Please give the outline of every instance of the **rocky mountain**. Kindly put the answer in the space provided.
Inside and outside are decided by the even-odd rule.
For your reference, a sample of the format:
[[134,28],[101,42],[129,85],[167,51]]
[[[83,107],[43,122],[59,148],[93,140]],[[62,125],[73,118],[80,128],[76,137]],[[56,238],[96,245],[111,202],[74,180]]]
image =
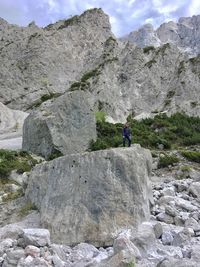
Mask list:
[[188,17],[183,17],[179,19],[177,23],[172,21],[162,24],[155,31],[151,24],[147,24],[141,27],[139,30],[131,32],[130,34],[122,38],[123,40],[127,40],[141,47],[150,46],[156,46],[154,47],[160,46],[166,43],[171,43],[177,46],[182,52],[186,52],[190,55],[200,55],[200,15],[196,16]]
[[[157,112],[163,111],[170,114],[179,111],[194,115],[199,114],[200,107],[199,102],[200,98],[199,91],[199,57],[189,58],[185,55],[173,44],[164,44],[157,48],[140,48],[130,43],[125,43],[116,39],[112,33],[108,18],[101,9],[94,9],[65,21],[61,21],[42,29],[32,24],[24,28],[9,24],[1,20],[0,42],[1,50],[0,57],[2,64],[0,70],[0,100],[9,107],[26,110],[38,109],[41,104],[49,99],[54,99],[68,91],[81,90],[90,94],[88,99],[94,110],[105,111],[111,121],[125,121],[128,115],[135,116],[152,116]],[[152,27],[148,26],[143,31],[145,36],[148,31],[152,31]],[[197,21],[199,17],[194,17],[192,21]],[[198,30],[195,36],[199,37]],[[152,36],[152,40],[156,39]]]

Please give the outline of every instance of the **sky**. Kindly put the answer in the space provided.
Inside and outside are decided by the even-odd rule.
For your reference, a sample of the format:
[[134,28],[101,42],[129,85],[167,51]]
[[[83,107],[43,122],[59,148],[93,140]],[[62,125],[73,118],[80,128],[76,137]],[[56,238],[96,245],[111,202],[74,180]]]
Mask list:
[[45,26],[51,23],[53,23],[61,19],[66,19],[74,15],[78,15],[88,9],[96,7],[100,7],[109,15],[112,28],[112,30],[117,37],[123,36],[134,30],[136,30],[144,24],[151,23],[155,28],[164,22],[170,21],[171,20],[176,21],[181,17],[185,17],[200,14],[200,0],[0,0],[0,17],[1,17],[11,23],[23,26],[27,25],[33,21],[39,26]]

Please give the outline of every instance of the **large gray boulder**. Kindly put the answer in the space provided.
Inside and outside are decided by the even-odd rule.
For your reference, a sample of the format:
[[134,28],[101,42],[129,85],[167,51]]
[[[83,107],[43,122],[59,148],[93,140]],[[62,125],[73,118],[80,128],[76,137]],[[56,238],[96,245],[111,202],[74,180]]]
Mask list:
[[151,156],[150,151],[142,148],[138,144],[130,148],[120,148],[80,154],[75,154],[64,156],[47,163],[43,163],[36,166],[31,173],[29,183],[26,192],[26,197],[39,208],[41,215],[42,226],[49,229],[52,237],[55,242],[62,242],[66,244],[71,245],[83,242],[88,242],[98,246],[113,244],[113,239],[122,228],[131,227],[136,227],[143,221],[149,219],[149,201],[151,199],[151,188],[149,182],[149,176],[151,172]]
[[68,93],[58,98],[52,103],[48,101],[43,105],[41,109],[30,114],[25,121],[23,131],[23,150],[32,152],[36,154],[39,154],[47,158],[58,151],[64,154],[83,152],[88,148],[90,141],[96,139],[96,125],[95,116],[87,100],[87,94],[79,91]]

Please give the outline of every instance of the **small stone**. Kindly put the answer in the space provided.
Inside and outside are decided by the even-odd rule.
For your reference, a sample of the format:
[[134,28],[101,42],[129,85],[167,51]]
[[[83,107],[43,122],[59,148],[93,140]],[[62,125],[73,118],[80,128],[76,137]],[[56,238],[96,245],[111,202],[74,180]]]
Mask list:
[[156,223],[153,228],[154,229],[155,237],[158,239],[162,236],[163,232],[163,228],[161,223]]
[[158,202],[159,202],[160,205],[167,205],[172,201],[173,202],[174,201],[174,197],[170,196],[164,196],[160,198]]
[[172,244],[174,246],[179,246],[179,247],[183,245],[188,242],[191,238],[189,234],[186,232],[182,231],[174,235],[174,238]]
[[66,266],[64,261],[61,260],[58,256],[59,255],[55,255],[52,257],[52,261],[54,265],[54,267],[65,267]]
[[170,187],[168,188],[164,188],[161,193],[164,195],[162,196],[175,196],[175,188],[174,187]]
[[24,229],[23,232],[23,238],[25,242],[26,245],[32,245],[38,247],[43,247],[47,245],[50,245],[50,234],[48,230],[44,229]]
[[185,223],[185,227],[191,228],[195,231],[200,231],[200,226],[198,222],[193,218],[190,218],[186,220]]
[[179,185],[178,183],[177,191],[180,192],[187,191],[188,187],[188,185],[186,183],[182,184],[184,183],[180,183]]
[[195,237],[199,237],[200,235],[200,230],[196,231],[194,231],[195,235]]
[[41,256],[40,255],[40,249],[37,247],[30,245],[25,248],[25,252],[26,256],[32,256],[33,258]]
[[200,182],[194,182],[190,185],[189,189],[189,193],[191,194],[196,198],[200,199]]
[[178,211],[175,209],[176,208],[168,205],[165,207],[165,213],[169,215],[170,216],[174,217],[178,215]]
[[3,264],[4,267],[9,266],[7,267],[13,266],[11,265],[17,266],[18,262],[20,259],[25,257],[25,254],[23,249],[19,248],[14,248],[16,249],[11,248],[6,251],[6,255],[5,262]]
[[174,221],[173,217],[166,214],[167,213],[161,212],[163,213],[159,213],[156,217],[158,221],[159,219],[159,221],[164,222],[168,224],[173,224],[174,222]]
[[187,211],[194,211],[198,210],[198,208],[190,203],[190,201],[185,200],[181,198],[176,198],[175,201],[176,206],[177,206]]
[[177,226],[184,226],[184,221],[181,216],[177,216],[175,217],[174,218],[174,224]]
[[171,233],[169,232],[164,232],[162,235],[162,239],[161,237],[163,245],[171,245],[173,241],[173,237]]
[[191,258],[191,251],[192,251],[191,247],[184,246],[182,249],[183,258]]
[[189,217],[191,217],[195,219],[197,222],[199,219],[199,212],[194,212],[190,213]]
[[132,254],[135,258],[140,259],[141,257],[141,255],[139,249],[128,239],[126,235],[121,235],[123,236],[119,236],[116,240],[115,238],[113,246],[114,252],[115,254],[119,253],[122,250],[128,250],[130,254]]
[[184,222],[189,219],[189,217],[190,213],[186,212],[183,212],[183,211],[179,213],[181,217]]

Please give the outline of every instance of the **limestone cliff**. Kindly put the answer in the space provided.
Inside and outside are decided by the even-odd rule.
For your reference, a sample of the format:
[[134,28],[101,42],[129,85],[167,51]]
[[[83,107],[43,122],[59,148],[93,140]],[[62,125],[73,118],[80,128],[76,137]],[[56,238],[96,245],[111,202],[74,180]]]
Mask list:
[[[167,35],[165,31],[171,32],[168,27],[178,27],[184,31],[184,37],[180,40],[189,40],[194,36],[193,47],[198,51],[199,21],[199,16],[188,19],[180,19],[179,24],[169,23],[157,30],[156,38],[153,34],[153,28],[148,24],[140,34],[145,36],[145,45],[154,44],[161,44],[158,48],[150,47],[140,48],[133,44],[119,41],[113,36],[107,15],[100,9],[94,9],[85,12],[81,15],[50,25],[43,29],[39,28],[33,24],[24,28],[11,25],[4,21],[1,21],[0,59],[2,63],[0,70],[0,100],[10,106],[25,110],[37,109],[43,102],[50,98],[54,98],[68,91],[80,90],[88,92],[88,100],[94,109],[106,112],[110,120],[124,122],[129,114],[135,116],[152,116],[158,112],[166,112],[170,114],[178,111],[185,112],[190,115],[200,115],[200,63],[199,56],[190,58],[179,49],[176,44],[162,44],[172,39],[164,39]],[[189,26],[191,31],[186,31]],[[140,44],[141,38],[137,37]],[[196,29],[195,35],[192,32]]]

